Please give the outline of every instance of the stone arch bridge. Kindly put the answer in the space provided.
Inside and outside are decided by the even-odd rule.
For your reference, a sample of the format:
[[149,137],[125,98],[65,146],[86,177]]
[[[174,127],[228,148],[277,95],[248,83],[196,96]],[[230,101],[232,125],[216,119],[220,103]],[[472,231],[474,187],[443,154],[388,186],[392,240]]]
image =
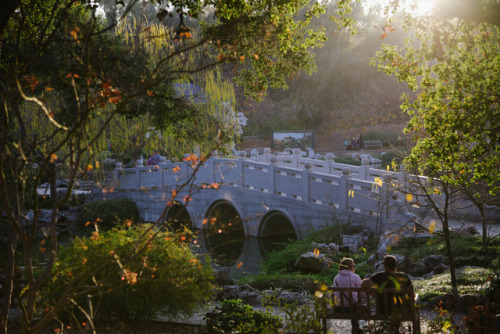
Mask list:
[[204,230],[217,227],[213,217],[221,212],[241,220],[244,235],[254,237],[268,237],[280,235],[294,235],[299,239],[310,232],[339,222],[361,223],[373,231],[382,231],[390,224],[403,224],[407,218],[390,208],[384,178],[397,176],[396,173],[370,168],[368,160],[364,159],[361,166],[355,166],[335,163],[332,154],[327,154],[325,160],[302,158],[299,152],[289,156],[273,156],[268,148],[264,154],[253,158],[247,158],[245,152],[239,152],[239,158],[222,158],[215,156],[202,163],[195,161],[172,162],[164,160],[157,166],[139,166],[124,169],[119,166],[115,169],[114,178],[107,186],[114,190],[101,195],[107,198],[128,198],[135,201],[144,220],[157,221],[167,207],[165,219],[181,215],[184,222],[188,221],[193,229]]

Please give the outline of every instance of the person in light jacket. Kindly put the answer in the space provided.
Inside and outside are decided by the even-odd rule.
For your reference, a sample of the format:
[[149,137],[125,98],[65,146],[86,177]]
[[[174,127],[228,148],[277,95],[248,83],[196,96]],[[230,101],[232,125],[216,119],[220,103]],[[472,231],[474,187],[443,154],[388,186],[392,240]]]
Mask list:
[[[355,266],[354,262],[352,258],[343,258],[340,262],[338,275],[336,275],[333,281],[333,287],[361,287],[361,280],[358,274],[354,274]],[[350,305],[351,307],[349,296],[345,295],[341,296],[340,292],[335,292],[335,301],[337,312],[348,312]],[[360,333],[359,322],[355,319],[351,320],[352,329],[352,333],[355,334]],[[352,293],[352,303],[358,303],[358,297],[356,293]]]

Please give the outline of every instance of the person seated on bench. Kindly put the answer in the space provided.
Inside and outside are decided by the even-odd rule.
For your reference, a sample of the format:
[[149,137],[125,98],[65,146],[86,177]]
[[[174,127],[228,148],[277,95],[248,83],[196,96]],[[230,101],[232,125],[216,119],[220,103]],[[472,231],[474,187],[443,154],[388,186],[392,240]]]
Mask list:
[[362,148],[361,144],[362,140],[361,135],[360,133],[356,133],[355,137],[353,137],[352,144],[351,143],[352,149],[357,150],[355,149],[360,149]]
[[[384,271],[376,273],[369,278],[364,279],[361,284],[361,288],[369,288],[373,287],[378,288],[397,288],[399,289],[410,288],[411,292],[407,298],[413,302],[414,296],[413,286],[410,278],[403,272],[397,272],[397,259],[391,255],[386,255],[383,260]],[[384,300],[384,295],[380,294],[376,297],[378,298],[377,303],[380,313],[390,315],[397,309],[397,305],[401,305],[399,300],[393,296],[387,295],[387,300]],[[397,317],[390,320],[390,333],[399,333],[399,328],[400,322]],[[396,308],[392,306],[396,304]]]
[[[333,281],[333,287],[361,287],[361,280],[358,274],[354,274],[355,266],[354,262],[352,258],[343,258],[340,262],[338,275],[336,275]],[[342,299],[341,293],[336,291],[334,300],[337,308],[337,312],[349,312],[349,308],[351,305],[349,300],[349,296],[344,295]],[[361,333],[359,326],[358,320],[353,319],[351,320],[352,332],[354,334]],[[358,297],[355,292],[352,296],[352,303],[358,303]]]

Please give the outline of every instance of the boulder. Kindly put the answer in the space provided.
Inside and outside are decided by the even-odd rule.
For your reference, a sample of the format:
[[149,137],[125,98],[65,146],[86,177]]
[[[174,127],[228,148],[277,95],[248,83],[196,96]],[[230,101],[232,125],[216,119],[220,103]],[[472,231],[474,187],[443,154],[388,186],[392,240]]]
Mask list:
[[347,247],[350,251],[354,253],[359,252],[361,248],[365,247],[369,239],[369,235],[364,231],[357,234],[349,235],[344,234],[342,237],[343,246]]
[[323,254],[316,254],[312,252],[310,252],[301,255],[296,261],[294,267],[304,272],[313,272],[318,273],[326,270],[330,267],[333,262]]
[[440,255],[427,255],[422,261],[423,263],[426,267],[428,271],[433,271],[436,266],[440,264],[444,264],[446,260],[444,256]]
[[487,302],[484,296],[477,294],[465,294],[467,295],[462,295],[459,297],[458,306],[461,307],[466,307],[471,308],[478,305],[483,305]]
[[297,305],[302,305],[306,304],[307,300],[306,299],[301,293],[297,292],[284,291],[280,291],[279,293],[278,291],[277,299],[287,304],[290,304],[297,303]]
[[449,266],[446,265],[442,263],[437,265],[433,268],[433,272],[436,274],[440,274],[449,269]]
[[215,273],[215,283],[221,285],[234,285],[235,281],[230,277],[231,269],[230,267],[224,267],[217,269]]
[[253,306],[261,306],[261,303],[263,296],[259,291],[255,289],[248,285],[239,286],[237,285],[227,285],[222,287],[222,290],[216,295],[216,300],[221,301],[228,299],[241,299],[243,304],[247,304]]
[[426,267],[423,262],[415,262],[408,272],[410,274],[413,276],[418,277],[420,277],[426,274],[428,271]]
[[379,246],[378,247],[378,251],[387,251],[391,249],[392,247],[396,246],[401,238],[401,236],[398,232],[388,231],[387,230],[380,238]]
[[314,249],[318,249],[320,252],[321,253],[333,253],[337,254],[338,253],[339,247],[337,244],[333,243],[328,244],[312,242],[311,245]]

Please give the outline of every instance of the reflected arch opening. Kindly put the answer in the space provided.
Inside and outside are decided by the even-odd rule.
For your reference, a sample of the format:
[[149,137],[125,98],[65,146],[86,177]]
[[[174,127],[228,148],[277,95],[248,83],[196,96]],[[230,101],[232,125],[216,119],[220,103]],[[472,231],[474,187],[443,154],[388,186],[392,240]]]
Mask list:
[[193,228],[192,221],[188,211],[185,206],[177,202],[169,208],[166,214],[165,221],[165,225],[169,230],[174,231],[183,231],[186,229],[192,230]]
[[297,234],[290,220],[282,213],[278,211],[273,211],[264,216],[261,223],[259,231],[259,249],[263,258],[265,258],[272,251],[282,249],[286,243],[298,239]]
[[218,201],[210,206],[205,216],[204,225],[204,234],[207,247],[209,253],[217,264],[224,266],[230,266],[236,263],[243,250],[245,239],[245,234],[243,222],[238,212],[229,202],[223,201]]

